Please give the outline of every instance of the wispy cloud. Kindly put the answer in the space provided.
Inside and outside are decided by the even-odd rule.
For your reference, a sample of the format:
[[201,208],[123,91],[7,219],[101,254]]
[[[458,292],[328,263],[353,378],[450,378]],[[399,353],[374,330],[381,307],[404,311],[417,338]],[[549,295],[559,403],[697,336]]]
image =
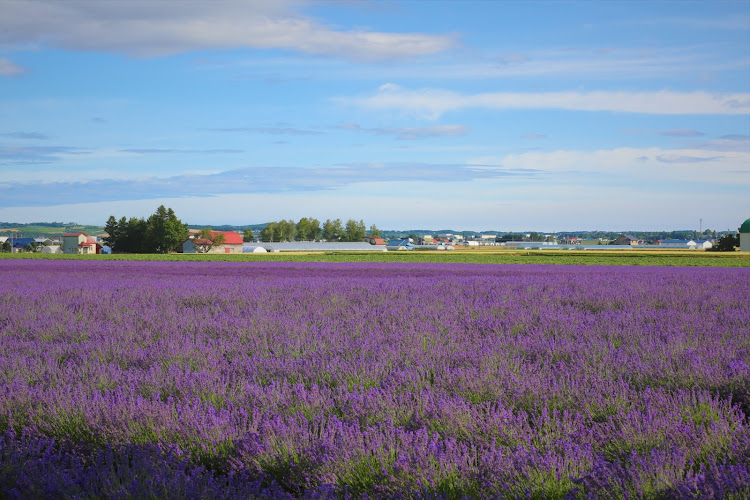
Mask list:
[[674,129],[664,130],[642,129],[626,129],[621,131],[623,134],[645,134],[658,135],[672,137],[679,137],[684,138],[705,136],[705,133],[692,129]]
[[533,168],[506,168],[498,165],[480,164],[452,164],[390,163],[384,164],[358,163],[326,168],[281,168],[263,167],[232,170],[214,174],[173,176],[164,178],[112,179],[94,179],[77,182],[13,182],[0,185],[0,207],[21,206],[34,206],[47,203],[48,199],[64,194],[71,199],[85,199],[91,202],[198,196],[208,197],[225,194],[250,193],[281,193],[329,190],[362,183],[377,182],[455,182],[483,179],[509,177],[529,177],[542,174]]
[[[588,151],[582,150],[562,150],[547,152],[529,152],[499,156],[477,157],[475,161],[482,164],[493,163],[501,164],[510,169],[536,168],[546,175],[538,179],[550,179],[557,185],[589,186],[596,185],[660,186],[666,191],[675,192],[675,185],[686,185],[719,188],[741,189],[743,185],[750,189],[750,152],[727,152],[720,155],[711,154],[699,149],[665,149],[655,148],[619,148]],[[744,172],[745,178],[738,177],[738,172]]]
[[81,148],[58,146],[0,146],[0,164],[42,164],[49,163],[61,160],[65,155],[77,155],[90,154],[90,152]]
[[106,2],[41,0],[33,2],[22,0],[6,0],[3,4],[3,15],[0,19],[0,42],[7,44],[41,43],[74,50],[119,52],[142,57],[161,56],[196,50],[227,48],[287,49],[303,53],[368,61],[406,58],[444,51],[455,44],[455,36],[415,33],[389,33],[360,30],[343,31],[320,23],[297,12],[300,2],[288,0],[265,0],[249,2],[244,0],[218,0],[211,2],[142,2],[135,8],[128,3]]
[[292,127],[236,127],[232,128],[216,128],[206,129],[209,131],[216,132],[239,133],[254,133],[276,135],[290,135],[294,136],[315,135],[321,135],[323,132],[312,130],[300,129]]
[[468,131],[468,127],[461,125],[442,125],[423,127],[405,127],[383,128],[370,128],[362,127],[356,124],[344,124],[341,128],[351,131],[368,133],[385,136],[392,135],[401,140],[410,140],[434,137],[459,136],[465,135]]
[[718,139],[702,142],[696,142],[686,143],[685,146],[694,149],[718,152],[745,152],[750,153],[750,136],[740,136],[724,136]]
[[125,153],[142,154],[146,155],[149,154],[227,154],[240,153],[244,152],[243,150],[231,149],[181,149],[159,148],[133,148],[129,149],[121,149],[120,151]]
[[19,76],[27,72],[26,68],[23,67],[13,62],[7,58],[0,57],[0,77],[10,77]]
[[722,158],[721,156],[705,157],[693,156],[689,156],[670,154],[664,154],[656,156],[657,160],[664,163],[698,163],[709,162],[717,160]]
[[671,91],[639,92],[598,91],[584,92],[548,92],[536,93],[496,92],[469,94],[440,89],[421,89],[411,90],[389,83],[380,86],[373,95],[364,97],[343,97],[334,99],[340,103],[373,110],[395,110],[412,113],[427,118],[436,119],[448,112],[474,108],[498,110],[533,109],[556,109],[576,111],[609,112],[673,115],[733,115],[750,114],[750,93],[675,92]]
[[50,139],[48,135],[37,132],[28,132],[18,131],[15,132],[0,133],[0,137],[4,137],[16,139],[24,139],[43,140]]

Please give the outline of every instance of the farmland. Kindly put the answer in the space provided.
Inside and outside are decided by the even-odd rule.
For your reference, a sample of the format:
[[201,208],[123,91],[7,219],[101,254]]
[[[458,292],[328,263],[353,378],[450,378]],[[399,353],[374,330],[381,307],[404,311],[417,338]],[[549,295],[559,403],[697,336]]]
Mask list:
[[29,253],[11,254],[0,254],[0,259],[48,259],[155,261],[194,262],[316,262],[403,263],[498,264],[539,264],[594,265],[674,266],[723,267],[750,267],[750,252],[711,252],[684,250],[590,250],[533,250],[499,249],[495,247],[471,248],[462,249],[452,251],[329,252],[297,252],[252,254],[126,254],[104,255],[77,255]]
[[[415,262],[417,253],[389,262],[286,262],[256,259],[233,262],[30,259],[8,258],[0,261],[0,497],[289,497],[435,497],[574,498],[671,497],[746,498],[750,485],[750,269],[718,267],[652,266],[628,266],[536,265],[530,256],[505,254],[530,265]],[[707,262],[748,262],[704,257]],[[460,252],[435,258],[459,259]]]

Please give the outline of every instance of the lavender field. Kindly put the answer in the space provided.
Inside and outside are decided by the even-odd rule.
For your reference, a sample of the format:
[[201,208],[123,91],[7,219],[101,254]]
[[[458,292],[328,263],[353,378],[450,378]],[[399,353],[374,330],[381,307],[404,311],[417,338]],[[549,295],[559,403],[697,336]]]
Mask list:
[[0,260],[0,498],[254,498],[464,498],[747,498],[750,486],[750,269],[525,265],[350,263],[53,261]]

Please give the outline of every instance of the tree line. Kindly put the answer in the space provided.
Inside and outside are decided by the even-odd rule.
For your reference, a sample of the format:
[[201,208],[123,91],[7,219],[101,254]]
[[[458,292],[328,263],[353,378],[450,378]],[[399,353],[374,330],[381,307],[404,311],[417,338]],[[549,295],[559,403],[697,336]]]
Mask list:
[[[293,219],[270,222],[260,231],[260,239],[264,242],[303,241],[313,241],[323,239],[327,241],[343,241],[348,242],[363,241],[368,232],[363,220],[348,219],[345,224],[339,219],[327,219],[322,225],[318,219],[311,217],[304,217],[295,223]],[[369,235],[375,237],[379,236],[378,228],[374,224],[369,227]]]
[[102,240],[111,248],[113,253],[167,253],[174,250],[188,238],[188,227],[177,218],[173,210],[160,205],[154,213],[146,219],[132,217],[128,220],[124,216],[118,220],[114,216],[110,216],[104,228],[108,235]]

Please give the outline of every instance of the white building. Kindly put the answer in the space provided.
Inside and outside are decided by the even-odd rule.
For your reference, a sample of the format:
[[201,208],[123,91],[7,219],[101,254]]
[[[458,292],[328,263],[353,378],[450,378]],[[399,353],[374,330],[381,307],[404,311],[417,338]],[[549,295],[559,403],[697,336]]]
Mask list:
[[101,245],[97,243],[96,238],[83,232],[77,232],[75,233],[66,233],[62,235],[62,251],[66,254],[96,254],[100,253]]
[[744,252],[750,252],[750,218],[743,222],[739,229],[740,246],[740,250]]

